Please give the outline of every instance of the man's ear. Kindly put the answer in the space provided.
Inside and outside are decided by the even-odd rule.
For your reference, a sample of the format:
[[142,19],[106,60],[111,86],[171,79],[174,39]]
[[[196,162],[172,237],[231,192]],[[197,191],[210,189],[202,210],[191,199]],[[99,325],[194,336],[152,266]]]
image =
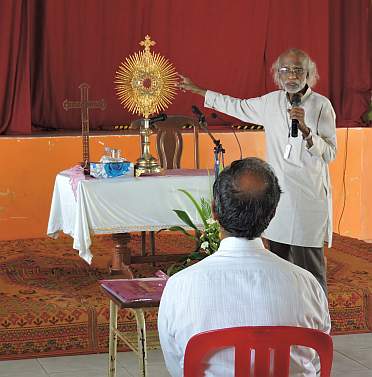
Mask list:
[[213,219],[218,221],[218,216],[217,218],[216,209],[215,202],[212,198],[211,207],[212,215]]

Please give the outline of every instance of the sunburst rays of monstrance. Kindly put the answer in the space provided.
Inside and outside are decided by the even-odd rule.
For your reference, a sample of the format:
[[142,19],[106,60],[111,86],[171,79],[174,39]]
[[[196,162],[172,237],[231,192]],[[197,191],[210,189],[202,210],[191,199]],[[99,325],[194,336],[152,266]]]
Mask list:
[[151,51],[150,48],[156,44],[147,34],[145,40],[140,42],[140,46],[144,46],[144,50],[127,57],[120,65],[115,76],[116,91],[121,103],[126,109],[134,114],[139,114],[144,118],[140,128],[141,142],[141,155],[135,165],[135,175],[159,173],[161,168],[157,160],[151,155],[149,138],[152,132],[150,126],[150,115],[160,112],[165,109],[171,104],[176,92],[177,73],[171,63],[164,57]]

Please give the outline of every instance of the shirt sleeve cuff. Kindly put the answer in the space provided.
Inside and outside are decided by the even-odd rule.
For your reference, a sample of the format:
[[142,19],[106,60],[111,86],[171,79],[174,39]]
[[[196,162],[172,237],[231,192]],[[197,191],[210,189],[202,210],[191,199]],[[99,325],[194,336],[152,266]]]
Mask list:
[[[313,133],[312,138],[313,145],[309,148],[306,145],[307,150],[314,156],[321,157],[321,154],[319,146],[320,141],[319,140],[320,137],[318,135],[314,135]],[[305,141],[306,143],[307,145],[307,141]]]
[[205,95],[204,106],[205,107],[214,109],[214,104],[217,97],[219,93],[213,91],[207,90]]

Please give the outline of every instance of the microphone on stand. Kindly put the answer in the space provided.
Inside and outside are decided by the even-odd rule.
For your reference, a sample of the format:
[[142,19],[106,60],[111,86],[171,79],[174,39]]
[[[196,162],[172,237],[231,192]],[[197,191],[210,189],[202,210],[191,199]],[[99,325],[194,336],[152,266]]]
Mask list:
[[156,116],[149,118],[149,123],[150,125],[157,122],[164,121],[167,119],[167,115],[165,113],[161,113],[163,114],[160,114]]
[[215,146],[214,149],[214,167],[215,177],[217,178],[219,174],[220,170],[220,159],[222,163],[222,167],[224,167],[224,155],[225,151],[219,139],[216,139],[210,131],[208,127],[207,126],[205,116],[201,111],[196,105],[192,105],[192,112],[199,117],[198,118],[198,119],[200,127],[207,132],[207,133],[212,140]]
[[209,129],[206,124],[206,120],[205,116],[201,111],[196,105],[192,105],[192,111],[196,116],[197,114],[198,118],[199,124],[202,129],[207,132],[207,133],[210,137],[214,143],[216,145],[220,144],[220,140],[217,140],[211,133]]
[[[299,121],[296,119],[292,119],[291,128],[291,137],[298,137],[298,129]],[[299,107],[299,106],[301,103],[301,95],[297,93],[295,93],[292,97],[291,103],[292,107]]]
[[211,116],[214,119],[218,119],[225,123],[224,124],[224,125],[228,125],[232,129],[233,133],[238,145],[240,153],[240,161],[242,158],[242,148],[233,125],[225,120],[216,113],[212,111]]
[[192,105],[192,112],[199,117],[198,118],[198,119],[200,123],[204,123],[205,121],[205,116],[201,111],[196,105]]

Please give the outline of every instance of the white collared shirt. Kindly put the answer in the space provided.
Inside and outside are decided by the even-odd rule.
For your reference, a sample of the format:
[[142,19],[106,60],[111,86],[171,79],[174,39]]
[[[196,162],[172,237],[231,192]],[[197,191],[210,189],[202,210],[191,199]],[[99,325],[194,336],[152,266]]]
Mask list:
[[[329,333],[330,329],[330,320],[327,300],[322,288],[311,273],[282,259],[265,249],[260,239],[249,240],[241,238],[230,237],[222,240],[218,252],[176,274],[169,279],[162,296],[159,310],[158,327],[161,345],[167,367],[172,377],[182,377],[184,352],[188,341],[194,334],[213,329],[240,326],[297,326],[314,328]],[[316,360],[314,352],[309,349],[297,349],[292,355],[292,376],[315,376]],[[233,352],[225,351],[217,354],[210,359],[210,366],[205,376],[222,377],[233,376]]]
[[[322,247],[325,239],[331,247],[332,233],[332,204],[331,187],[328,169],[328,163],[336,157],[336,142],[335,113],[329,100],[325,97],[308,88],[301,100],[300,106],[304,108],[306,125],[311,129],[313,144],[312,148],[307,148],[307,142],[302,138],[300,130],[297,138],[290,137],[291,122],[288,111],[291,106],[284,91],[280,90],[269,93],[261,97],[241,100],[208,90],[205,96],[205,107],[212,108],[244,121],[265,126],[267,162],[272,166],[283,192],[277,208],[276,215],[263,235],[270,240],[292,245],[308,247]],[[290,153],[288,158],[284,157],[289,144]]]

